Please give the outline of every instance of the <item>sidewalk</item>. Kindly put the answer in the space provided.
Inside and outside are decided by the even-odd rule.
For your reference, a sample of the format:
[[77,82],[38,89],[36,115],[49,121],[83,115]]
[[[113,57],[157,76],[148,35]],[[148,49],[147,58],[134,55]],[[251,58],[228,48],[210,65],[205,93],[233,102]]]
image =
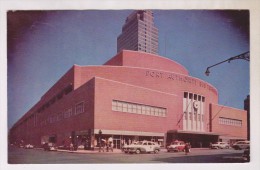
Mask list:
[[[61,152],[74,153],[87,154],[91,153],[92,154],[96,154],[100,153],[105,154],[112,154],[110,153],[114,154],[123,153],[121,149],[113,149],[113,152],[110,150],[108,153],[105,149],[104,153],[103,151],[99,152],[99,148],[94,148],[94,150],[88,150],[78,149],[77,151],[63,150],[59,149],[56,151]],[[190,148],[193,150],[201,150],[208,149],[210,148]],[[161,147],[160,152],[167,152],[167,149],[166,148],[162,148]]]
[[[104,153],[103,151],[99,152],[99,148],[95,148],[94,150],[83,150],[81,149],[76,151],[64,150],[59,149],[56,151],[60,152],[75,153],[87,154],[88,153],[95,153],[99,154],[97,153],[108,154],[112,154],[110,153],[114,154],[123,153],[121,149],[113,149],[113,152],[110,150],[108,153],[105,149]],[[162,149],[161,147],[160,152],[167,152],[167,149],[163,148]]]
[[88,154],[86,153],[101,153],[105,154],[103,153],[109,154],[114,153],[124,153],[120,150],[122,149],[113,149],[113,153],[110,149],[108,153],[106,150],[103,152],[101,149],[101,152],[99,152],[99,148],[95,148],[94,150],[87,150],[79,149],[75,151],[65,150],[58,149],[57,151],[60,152],[75,153]]

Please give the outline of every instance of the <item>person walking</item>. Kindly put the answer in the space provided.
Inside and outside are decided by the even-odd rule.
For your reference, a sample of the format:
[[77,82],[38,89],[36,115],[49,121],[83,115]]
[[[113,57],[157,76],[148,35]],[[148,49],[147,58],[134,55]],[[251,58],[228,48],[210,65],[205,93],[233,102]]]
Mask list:
[[190,144],[189,143],[185,143],[185,149],[184,147],[185,151],[185,155],[187,155],[190,151]]
[[74,149],[73,143],[70,143],[70,151],[73,151]]
[[110,148],[113,153],[113,145],[114,147],[113,141],[110,145]]

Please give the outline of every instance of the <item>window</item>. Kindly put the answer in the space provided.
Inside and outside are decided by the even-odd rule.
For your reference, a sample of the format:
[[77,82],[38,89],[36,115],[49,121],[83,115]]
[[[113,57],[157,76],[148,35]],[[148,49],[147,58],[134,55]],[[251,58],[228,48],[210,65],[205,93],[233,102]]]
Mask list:
[[143,104],[141,107],[142,111],[142,114],[146,114],[146,108]]
[[242,120],[234,119],[229,118],[219,117],[219,124],[228,125],[233,126],[237,126],[241,127],[242,125]]
[[114,100],[112,102],[112,111],[118,111],[130,113],[133,113],[147,115],[155,116],[166,117],[166,109],[164,108],[152,106],[140,104],[134,103],[120,101]]
[[57,115],[57,121],[61,121],[63,119],[63,115],[64,114],[60,113]]
[[80,102],[82,103],[77,104],[75,109],[75,113],[76,115],[84,112],[84,102]]
[[198,95],[194,94],[194,100],[197,100],[197,96]]
[[123,106],[123,110],[121,111],[126,112],[127,112],[127,103],[123,102],[122,105]]
[[137,105],[135,104],[133,104],[133,113],[137,113]]
[[117,111],[117,101],[112,101],[112,109],[113,111]]
[[189,99],[193,99],[193,94],[191,93],[189,93]]
[[129,103],[127,104],[128,110],[128,112],[131,113],[133,112],[133,105]]
[[68,118],[73,115],[72,108],[68,108],[70,109],[65,110],[63,114],[65,115],[62,117],[67,118]]

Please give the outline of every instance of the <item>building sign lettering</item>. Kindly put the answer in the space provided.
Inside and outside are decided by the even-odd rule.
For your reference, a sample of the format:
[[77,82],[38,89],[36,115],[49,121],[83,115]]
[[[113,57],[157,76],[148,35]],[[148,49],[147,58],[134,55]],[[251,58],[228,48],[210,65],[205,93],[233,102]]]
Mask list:
[[207,89],[211,91],[216,94],[217,94],[217,91],[211,86],[204,82],[198,80],[191,77],[181,75],[173,73],[168,73],[157,71],[146,71],[145,76],[154,78],[159,79],[166,79],[172,81],[176,81],[190,84],[195,86],[199,86],[199,87]]

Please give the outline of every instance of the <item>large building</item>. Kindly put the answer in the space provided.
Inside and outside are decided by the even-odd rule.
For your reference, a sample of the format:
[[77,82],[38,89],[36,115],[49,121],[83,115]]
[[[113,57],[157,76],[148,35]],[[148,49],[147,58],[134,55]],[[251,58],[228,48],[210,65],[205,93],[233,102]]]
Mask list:
[[[10,130],[9,139],[12,144],[32,144],[38,146],[47,142],[52,142],[58,145],[66,145],[71,142],[81,145],[87,145],[92,148],[98,145],[98,141],[99,137],[104,138],[113,137],[114,147],[119,148],[125,143],[130,143],[136,140],[150,140],[155,141],[163,145],[175,139],[187,141],[191,142],[192,147],[202,146],[207,147],[211,142],[220,141],[225,141],[246,140],[247,136],[247,111],[218,104],[218,92],[216,88],[210,84],[200,79],[190,76],[188,70],[178,63],[167,58],[158,55],[142,52],[123,50],[101,66],[81,66],[75,65],[50,88],[41,98]],[[101,130],[102,134],[98,134]]]
[[127,17],[125,23],[122,28],[122,33],[118,36],[117,41],[117,52],[121,52],[120,51],[125,49],[126,50],[141,51],[154,54],[158,54],[158,30],[155,26],[154,23],[154,19],[152,11],[148,10],[137,10],[139,11],[135,11]]

